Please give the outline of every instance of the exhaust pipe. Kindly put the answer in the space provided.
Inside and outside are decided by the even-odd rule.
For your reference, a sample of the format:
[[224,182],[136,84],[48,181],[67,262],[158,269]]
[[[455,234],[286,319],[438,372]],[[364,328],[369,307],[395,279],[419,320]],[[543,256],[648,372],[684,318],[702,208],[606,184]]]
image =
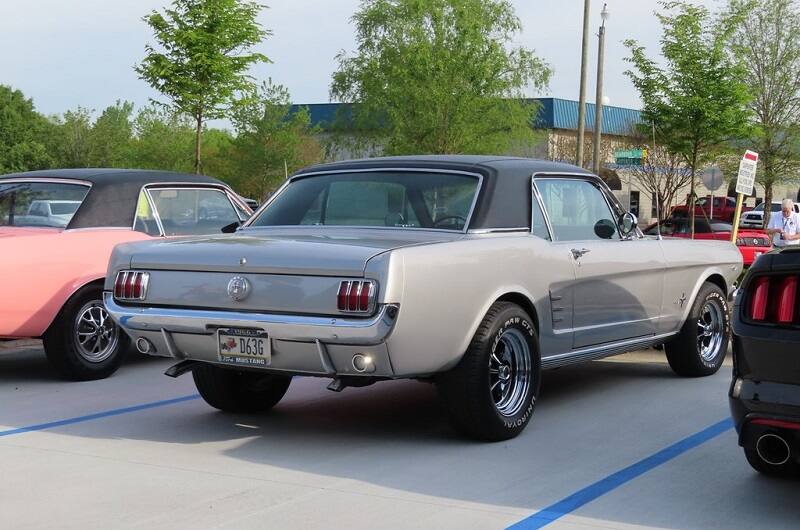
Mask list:
[[139,337],[135,342],[136,349],[143,354],[150,354],[155,352],[155,347],[147,338]]
[[790,447],[788,443],[783,437],[776,434],[768,433],[759,437],[756,443],[756,449],[757,453],[762,460],[770,465],[779,466],[785,464],[789,459],[791,455]]

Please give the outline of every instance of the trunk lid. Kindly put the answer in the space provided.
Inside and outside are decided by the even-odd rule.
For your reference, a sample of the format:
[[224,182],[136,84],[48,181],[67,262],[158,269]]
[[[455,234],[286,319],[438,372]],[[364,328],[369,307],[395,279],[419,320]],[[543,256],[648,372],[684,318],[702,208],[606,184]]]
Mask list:
[[309,227],[305,229],[248,228],[235,235],[227,235],[163,240],[147,245],[138,246],[131,256],[131,267],[136,269],[155,270],[226,272],[348,277],[362,276],[368,259],[392,249],[456,239],[464,235],[459,233],[432,232],[396,230],[342,230],[326,228]]

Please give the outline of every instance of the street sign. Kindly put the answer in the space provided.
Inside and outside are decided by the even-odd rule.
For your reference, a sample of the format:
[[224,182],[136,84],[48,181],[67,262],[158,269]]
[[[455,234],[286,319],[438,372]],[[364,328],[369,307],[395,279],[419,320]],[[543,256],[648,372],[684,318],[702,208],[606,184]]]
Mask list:
[[701,175],[701,179],[705,187],[710,191],[715,191],[721,187],[724,183],[723,173],[718,166],[711,166],[703,171]]
[[756,170],[758,158],[758,153],[748,150],[747,150],[740,163],[737,179],[736,188],[736,192],[748,196],[752,194],[755,181]]

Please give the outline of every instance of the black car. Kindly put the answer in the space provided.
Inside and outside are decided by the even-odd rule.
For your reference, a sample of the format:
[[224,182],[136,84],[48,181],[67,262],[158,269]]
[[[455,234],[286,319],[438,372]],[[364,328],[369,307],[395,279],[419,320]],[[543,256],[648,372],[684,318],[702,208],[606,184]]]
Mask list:
[[733,329],[733,379],[729,394],[731,411],[739,437],[739,441],[751,466],[758,471],[770,475],[800,477],[800,290],[800,246],[768,253],[757,259],[744,279],[735,303],[732,323]]

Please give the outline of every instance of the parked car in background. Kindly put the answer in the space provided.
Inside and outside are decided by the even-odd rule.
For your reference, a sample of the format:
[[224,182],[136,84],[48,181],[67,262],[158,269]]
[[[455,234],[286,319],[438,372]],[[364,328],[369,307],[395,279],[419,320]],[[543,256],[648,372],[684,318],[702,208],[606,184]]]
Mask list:
[[[740,229],[737,234],[736,246],[742,254],[744,266],[749,266],[761,255],[772,249],[771,237],[764,230],[750,230]],[[670,217],[658,226],[655,222],[644,229],[644,233],[650,235],[656,235],[660,232],[661,236],[691,239],[691,232],[689,219],[680,217],[676,218]],[[732,225],[719,221],[709,223],[707,219],[695,218],[695,240],[707,240],[730,241],[731,237]]]
[[[697,199],[695,207],[695,218],[706,218],[712,220],[719,220],[729,222],[733,222],[736,206],[736,197],[712,197],[709,195]],[[689,218],[690,207],[684,204],[676,206],[671,210],[670,215],[675,218]],[[745,212],[750,209],[743,205],[742,211]]]
[[752,266],[742,283],[733,311],[733,378],[729,393],[731,411],[739,437],[739,445],[744,448],[746,459],[755,470],[768,475],[800,477],[800,363],[798,359],[800,350],[800,248],[788,247],[763,256]]
[[[742,227],[763,228],[764,208],[765,203],[762,202],[749,212],[742,214],[740,225]],[[780,214],[782,209],[782,205],[781,201],[772,201],[770,210],[771,215]],[[800,213],[800,204],[796,203],[794,205],[795,212]]]
[[191,371],[201,396],[212,406],[225,411],[265,411],[279,402],[296,374],[331,378],[332,391],[389,379],[413,378],[436,382],[456,428],[472,437],[500,441],[518,435],[533,416],[542,371],[664,343],[668,361],[678,375],[699,376],[715,373],[724,359],[728,337],[728,294],[743,265],[740,252],[723,242],[663,240],[641,234],[633,215],[624,211],[607,186],[596,175],[567,164],[503,157],[455,156],[418,156],[351,161],[313,167],[295,174],[234,236],[118,245],[111,258],[103,296],[110,315],[131,335],[140,351],[177,359],[168,376]]
[[[227,227],[231,232],[252,212],[225,184],[208,177],[164,172],[133,170],[77,169],[37,171],[0,176],[0,291],[0,338],[42,338],[48,359],[64,375],[73,379],[94,379],[110,375],[120,364],[128,339],[109,318],[102,302],[102,284],[112,249],[116,243],[178,235],[219,233]],[[214,207],[214,217],[203,217],[198,206],[206,203]]]

